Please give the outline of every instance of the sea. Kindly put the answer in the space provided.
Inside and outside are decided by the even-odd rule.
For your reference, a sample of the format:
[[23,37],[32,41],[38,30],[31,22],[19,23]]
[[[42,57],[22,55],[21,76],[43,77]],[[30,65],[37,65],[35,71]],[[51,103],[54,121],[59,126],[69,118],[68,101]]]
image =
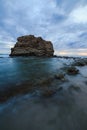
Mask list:
[[[79,70],[79,74],[78,74],[74,76],[65,74],[65,77],[66,81],[59,82],[58,80],[53,81],[52,88],[62,88],[61,90],[56,92],[55,94],[50,97],[45,97],[41,96],[41,94],[38,88],[39,87],[35,88],[35,91],[27,93],[18,94],[9,98],[5,101],[4,102],[0,102],[0,130],[87,130],[87,66],[84,66],[80,67],[75,67]],[[4,93],[8,89],[15,86],[25,84],[24,88],[27,82],[36,83],[43,80],[44,79],[48,79],[52,77],[55,77],[56,74],[61,73],[65,73],[64,68],[68,67],[74,62],[74,58],[59,58],[55,57],[51,58],[33,57],[11,57],[10,58],[8,54],[3,55],[0,55],[0,92]],[[42,86],[50,88],[50,84],[49,83],[48,86]]]

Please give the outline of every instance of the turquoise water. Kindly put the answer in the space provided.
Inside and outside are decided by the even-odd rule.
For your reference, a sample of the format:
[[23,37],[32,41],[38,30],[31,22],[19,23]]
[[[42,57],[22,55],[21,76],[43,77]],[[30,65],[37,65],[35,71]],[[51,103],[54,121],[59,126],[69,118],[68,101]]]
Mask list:
[[13,58],[6,57],[4,58],[0,58],[0,88],[2,88],[3,86],[3,88],[13,84],[18,84],[27,80],[31,80],[35,81],[42,77],[48,77],[52,75],[52,74],[56,72],[57,69],[63,66],[63,65],[57,58],[57,60],[54,58],[41,58],[29,57],[31,58],[26,57],[22,58],[23,57]]
[[[18,95],[14,97],[3,103],[0,103],[0,130],[87,130],[87,66],[83,67],[78,67],[78,68],[80,72],[77,76],[70,76],[66,75],[67,82],[63,82],[58,84],[54,83],[54,87],[63,87],[63,90],[58,92],[53,96],[49,98],[43,98],[34,93],[33,94],[29,93],[22,95]],[[1,58],[0,59],[0,92],[2,89],[4,90],[10,86],[11,87],[15,86],[17,84],[21,84],[25,82],[30,81],[36,82],[41,79],[50,77],[56,74],[57,73],[61,72],[62,68],[69,65],[73,62],[73,59],[68,59],[50,58],[46,58],[26,57],[17,57],[11,58],[7,55]],[[70,86],[73,85],[80,89],[75,89]],[[38,93],[38,90],[36,90],[36,93]]]

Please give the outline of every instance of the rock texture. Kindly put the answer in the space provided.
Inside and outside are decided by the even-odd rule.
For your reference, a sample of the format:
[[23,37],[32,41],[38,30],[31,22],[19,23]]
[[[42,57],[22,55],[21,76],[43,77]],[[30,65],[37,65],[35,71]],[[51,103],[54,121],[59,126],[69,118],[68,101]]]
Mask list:
[[33,35],[29,35],[25,36],[22,36],[17,38],[17,42],[14,47],[15,48],[11,48],[11,52],[10,56],[53,56],[54,51],[52,43],[50,41],[46,41],[44,40],[40,37],[36,37]]

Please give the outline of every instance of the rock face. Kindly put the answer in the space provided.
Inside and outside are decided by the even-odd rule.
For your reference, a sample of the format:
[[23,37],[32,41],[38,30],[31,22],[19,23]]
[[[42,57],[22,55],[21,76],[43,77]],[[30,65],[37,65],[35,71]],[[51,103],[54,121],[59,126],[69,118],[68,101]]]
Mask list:
[[36,37],[33,35],[25,35],[27,36],[22,36],[17,38],[17,42],[14,47],[15,48],[11,48],[11,52],[10,56],[49,56],[47,57],[52,56],[53,56],[54,51],[52,43],[50,41],[46,41],[44,40],[40,37]]

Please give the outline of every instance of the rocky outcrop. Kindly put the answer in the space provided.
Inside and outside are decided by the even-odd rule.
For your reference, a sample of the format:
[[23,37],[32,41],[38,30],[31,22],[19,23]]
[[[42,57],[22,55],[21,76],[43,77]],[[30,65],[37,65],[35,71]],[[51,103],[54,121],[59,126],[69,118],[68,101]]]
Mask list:
[[29,35],[25,36],[22,36],[17,38],[17,42],[14,47],[15,48],[11,48],[11,52],[10,56],[53,56],[54,51],[52,43],[50,41],[46,41],[44,40],[40,37],[36,37],[33,35]]

